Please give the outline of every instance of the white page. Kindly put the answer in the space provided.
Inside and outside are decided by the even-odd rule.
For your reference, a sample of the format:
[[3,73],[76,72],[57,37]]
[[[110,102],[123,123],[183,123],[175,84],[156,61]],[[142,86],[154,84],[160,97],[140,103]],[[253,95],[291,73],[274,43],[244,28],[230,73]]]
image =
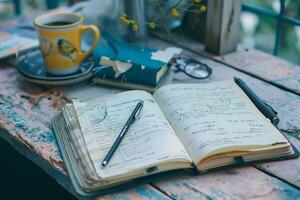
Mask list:
[[[86,144],[92,160],[100,177],[107,177],[122,174],[132,170],[164,161],[175,159],[179,159],[191,162],[191,159],[183,146],[151,95],[145,92],[139,91],[129,91],[108,97],[95,99],[85,102],[74,102],[74,106],[77,114]],[[115,140],[133,110],[137,104],[139,100],[144,100],[144,105],[137,119],[131,126],[123,140],[106,168],[101,167],[101,162]]]
[[155,92],[154,97],[179,137],[195,162],[199,161],[207,154],[222,148],[254,146],[263,145],[269,145],[278,142],[288,142],[282,135],[259,111],[237,85],[234,82],[228,81],[226,82],[217,82],[205,84],[176,84],[162,87]]

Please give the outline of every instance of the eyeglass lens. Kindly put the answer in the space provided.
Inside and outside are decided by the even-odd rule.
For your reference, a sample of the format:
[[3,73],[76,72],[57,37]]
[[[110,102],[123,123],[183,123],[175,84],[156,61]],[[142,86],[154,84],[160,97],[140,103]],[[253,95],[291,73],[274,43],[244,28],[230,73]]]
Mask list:
[[188,58],[177,57],[179,58],[175,58],[172,63],[172,66],[174,66],[178,69],[183,72],[187,75],[193,78],[199,79],[203,79],[209,77],[212,72],[212,69],[205,64]]
[[209,73],[207,69],[207,68],[204,67],[199,64],[195,63],[188,63],[185,67],[185,69],[186,73],[187,73],[196,77],[201,78],[208,77]]

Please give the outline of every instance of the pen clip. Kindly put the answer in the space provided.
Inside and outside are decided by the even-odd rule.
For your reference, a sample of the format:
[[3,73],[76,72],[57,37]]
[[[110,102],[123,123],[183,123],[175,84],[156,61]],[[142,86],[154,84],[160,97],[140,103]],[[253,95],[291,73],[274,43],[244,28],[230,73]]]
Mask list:
[[139,114],[142,109],[144,101],[142,101],[142,100],[138,103],[137,108],[134,109],[138,109],[134,115],[133,119],[134,117],[134,121],[135,120]]
[[139,114],[141,110],[141,108],[139,108],[139,110],[135,113],[134,118],[135,120]]

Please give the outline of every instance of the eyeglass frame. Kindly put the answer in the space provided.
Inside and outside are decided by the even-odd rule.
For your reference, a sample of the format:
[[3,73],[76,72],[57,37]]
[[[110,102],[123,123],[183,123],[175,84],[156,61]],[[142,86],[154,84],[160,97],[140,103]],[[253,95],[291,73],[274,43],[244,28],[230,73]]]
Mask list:
[[[171,61],[167,64],[171,67],[174,66],[174,67],[188,76],[195,79],[205,79],[209,77],[212,73],[213,69],[206,64],[192,58],[182,57],[183,56],[179,56],[171,59]],[[199,65],[199,67],[202,67],[207,73],[207,75],[203,77],[199,77],[195,76],[194,75],[189,73],[185,70],[189,63],[195,63]],[[180,66],[180,64],[176,63],[178,62],[176,61],[180,59],[183,59],[185,63],[184,69],[183,70]],[[189,62],[186,62],[187,61]]]

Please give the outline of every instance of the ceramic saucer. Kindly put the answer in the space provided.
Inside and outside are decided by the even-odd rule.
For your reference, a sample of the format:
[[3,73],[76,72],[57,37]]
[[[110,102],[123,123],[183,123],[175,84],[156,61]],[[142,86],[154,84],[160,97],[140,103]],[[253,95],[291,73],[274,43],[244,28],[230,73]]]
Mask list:
[[94,56],[90,56],[80,65],[80,69],[75,73],[68,75],[61,76],[57,76],[47,73],[45,69],[44,62],[41,52],[39,50],[35,50],[22,55],[18,60],[17,67],[21,77],[26,80],[37,84],[55,86],[67,85],[83,81],[87,79],[92,77],[92,69],[96,62],[96,58]]

